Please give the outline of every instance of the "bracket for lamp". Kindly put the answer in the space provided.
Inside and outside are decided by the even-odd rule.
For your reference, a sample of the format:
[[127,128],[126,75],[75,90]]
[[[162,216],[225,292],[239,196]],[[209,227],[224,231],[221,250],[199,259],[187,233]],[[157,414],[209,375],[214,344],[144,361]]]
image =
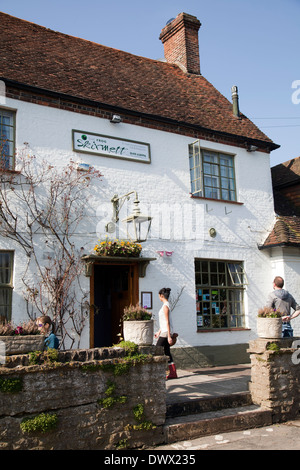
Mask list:
[[139,211],[138,205],[139,203],[138,196],[136,191],[132,191],[122,196],[114,195],[111,201],[113,205],[113,212],[112,221],[116,223],[119,221],[119,213],[125,202],[125,200],[129,200],[130,199],[130,195],[135,194],[135,201],[134,199],[135,209],[133,210],[137,210]]
[[[138,195],[136,191],[131,191],[121,196],[114,195],[111,201],[113,205],[113,211],[112,222],[108,223],[105,229],[112,234],[115,230],[115,225],[119,220],[119,214],[122,207],[126,200],[129,200],[131,195],[135,193],[135,198],[133,202],[134,206],[132,214],[126,218],[122,220],[122,221],[132,225],[134,229],[134,232],[131,238],[135,241],[146,241],[151,225],[152,217],[142,214],[140,210],[139,203]],[[147,232],[142,235],[141,223],[148,222]]]

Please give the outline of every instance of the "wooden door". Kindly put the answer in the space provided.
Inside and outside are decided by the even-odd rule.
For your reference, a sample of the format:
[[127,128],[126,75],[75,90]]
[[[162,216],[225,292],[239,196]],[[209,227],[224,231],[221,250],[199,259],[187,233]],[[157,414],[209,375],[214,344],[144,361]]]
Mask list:
[[111,264],[94,265],[93,275],[91,279],[91,306],[90,329],[91,333],[90,338],[91,347],[108,347],[118,343],[122,334],[122,319],[124,307],[138,302],[138,266],[134,264],[123,265]]

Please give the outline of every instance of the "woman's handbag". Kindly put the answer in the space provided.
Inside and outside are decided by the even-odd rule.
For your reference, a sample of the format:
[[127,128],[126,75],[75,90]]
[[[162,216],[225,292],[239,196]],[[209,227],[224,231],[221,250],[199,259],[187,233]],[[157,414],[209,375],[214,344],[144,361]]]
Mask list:
[[175,344],[177,340],[178,335],[177,333],[173,333],[171,337],[172,337],[172,344],[171,342],[170,346],[176,345]]

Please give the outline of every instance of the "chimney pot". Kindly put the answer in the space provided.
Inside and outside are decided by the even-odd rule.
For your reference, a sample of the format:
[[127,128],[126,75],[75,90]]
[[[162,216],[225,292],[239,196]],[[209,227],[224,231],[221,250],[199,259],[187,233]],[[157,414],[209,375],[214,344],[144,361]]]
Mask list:
[[232,86],[231,91],[232,95],[233,107],[233,112],[234,116],[239,117],[240,117],[239,104],[238,87],[236,86]]
[[184,13],[180,13],[176,18],[168,21],[166,25],[162,30],[159,38],[164,45],[164,54],[167,62],[180,65],[189,73],[200,74],[199,42],[198,37],[198,32],[201,25],[200,21],[194,16]]

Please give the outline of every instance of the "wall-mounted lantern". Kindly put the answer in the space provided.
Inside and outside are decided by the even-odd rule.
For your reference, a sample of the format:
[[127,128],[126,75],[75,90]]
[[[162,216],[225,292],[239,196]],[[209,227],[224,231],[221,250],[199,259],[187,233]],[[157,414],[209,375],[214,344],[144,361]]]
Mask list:
[[146,241],[150,230],[151,225],[152,217],[141,213],[139,205],[138,195],[136,191],[132,191],[122,196],[114,195],[111,201],[113,205],[113,215],[112,219],[113,223],[107,224],[106,228],[111,234],[115,227],[113,225],[119,221],[119,213],[126,199],[128,200],[130,199],[130,195],[135,194],[135,200],[133,201],[134,207],[132,213],[121,222],[127,222],[127,232],[130,239],[135,242],[142,242]]

